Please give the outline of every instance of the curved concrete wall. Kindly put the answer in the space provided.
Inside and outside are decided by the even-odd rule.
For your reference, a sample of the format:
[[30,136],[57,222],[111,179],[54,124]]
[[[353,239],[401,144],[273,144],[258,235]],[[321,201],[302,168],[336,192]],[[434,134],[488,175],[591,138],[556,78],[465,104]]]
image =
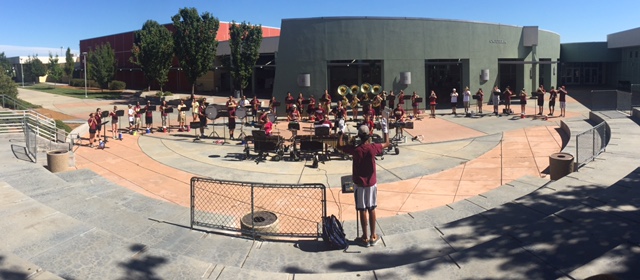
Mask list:
[[[328,83],[327,62],[337,60],[383,60],[383,90],[404,90],[410,92],[415,90],[422,94],[426,90],[425,79],[425,59],[460,59],[463,64],[462,85],[469,85],[473,90],[482,87],[486,91],[490,89],[496,81],[498,72],[498,59],[517,59],[527,61],[546,59],[556,61],[560,54],[560,35],[551,32],[538,30],[538,47],[523,47],[523,28],[496,24],[442,20],[402,18],[352,18],[339,17],[333,18],[287,19],[282,21],[280,39],[277,57],[277,67],[273,94],[281,101],[288,91],[294,92],[312,93],[317,96],[325,90]],[[530,77],[528,64],[520,71],[518,79],[531,91],[538,83],[538,78],[535,74]],[[307,88],[299,87],[296,80],[300,73],[311,73],[311,86]],[[412,84],[405,88],[400,83],[400,72],[410,71],[412,76]],[[481,69],[490,69],[490,80],[485,82],[480,80]],[[555,74],[547,70],[549,76],[547,81],[556,81]],[[333,94],[336,89],[328,89]]]

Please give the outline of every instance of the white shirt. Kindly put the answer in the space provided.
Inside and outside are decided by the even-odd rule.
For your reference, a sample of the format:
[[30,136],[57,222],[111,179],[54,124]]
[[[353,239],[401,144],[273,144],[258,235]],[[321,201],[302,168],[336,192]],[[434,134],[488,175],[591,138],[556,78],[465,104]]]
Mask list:
[[129,120],[133,121],[132,120],[134,119],[134,115],[135,113],[133,108],[129,108],[128,111]]
[[471,94],[469,90],[467,90],[463,92],[463,102],[469,102],[470,100],[470,98]]
[[453,103],[457,103],[458,95],[460,95],[456,92],[452,92],[451,95],[451,102]]

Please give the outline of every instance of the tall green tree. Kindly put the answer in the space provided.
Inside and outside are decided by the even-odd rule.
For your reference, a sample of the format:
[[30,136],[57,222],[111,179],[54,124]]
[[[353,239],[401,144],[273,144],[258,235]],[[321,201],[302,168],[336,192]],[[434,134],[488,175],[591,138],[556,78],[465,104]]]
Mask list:
[[75,68],[75,62],[71,53],[70,47],[69,49],[68,47],[65,56],[65,64],[63,69],[65,74],[68,78],[70,85],[73,76],[73,72]]
[[116,68],[116,64],[115,53],[108,42],[105,44],[97,45],[94,51],[89,52],[88,61],[87,67],[89,68],[88,72],[90,79],[94,80],[100,87],[104,91],[112,80],[115,75]]
[[16,98],[18,94],[17,86],[10,76],[6,74],[6,71],[0,71],[0,94],[4,94],[14,98]]
[[243,91],[248,85],[253,73],[254,67],[259,57],[259,51],[262,40],[262,30],[261,25],[252,25],[243,21],[240,25],[233,21],[229,28],[230,36],[230,41],[229,41],[231,53],[229,57],[222,61],[230,71],[234,88]]
[[[1,71],[6,74],[12,72],[12,66],[10,62],[7,57],[6,57],[4,52],[1,52],[0,55],[0,71]],[[10,73],[9,76],[12,76]]]
[[172,19],[175,29],[174,35],[175,53],[179,60],[181,66],[184,70],[188,80],[192,86],[192,93],[195,93],[195,85],[197,78],[207,73],[212,67],[215,59],[215,55],[218,44],[216,37],[219,26],[219,20],[206,11],[200,16],[195,8],[184,8],[179,10],[179,13],[173,16]]
[[163,91],[163,86],[168,80],[168,76],[172,63],[174,49],[173,38],[171,32],[167,28],[152,20],[148,20],[143,26],[142,30],[136,32],[134,44],[132,50],[132,55],[130,58],[130,62],[140,66],[147,80],[149,90],[151,81],[156,81],[160,86],[160,91]]
[[58,62],[59,58],[57,54],[54,58],[51,52],[49,52],[49,64],[47,68],[47,72],[50,77],[56,82],[60,81],[61,78],[63,73],[61,68]]
[[36,55],[32,56],[29,56],[24,68],[25,74],[25,76],[29,77],[34,83],[38,83],[37,79],[42,76],[44,76],[48,73],[46,67],[38,57],[37,53]]

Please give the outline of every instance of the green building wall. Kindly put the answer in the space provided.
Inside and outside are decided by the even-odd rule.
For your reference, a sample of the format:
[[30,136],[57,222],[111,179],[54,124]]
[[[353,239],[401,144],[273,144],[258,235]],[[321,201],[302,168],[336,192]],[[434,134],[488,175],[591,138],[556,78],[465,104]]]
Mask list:
[[[327,62],[339,60],[383,60],[383,90],[404,90],[408,92],[416,91],[423,97],[426,90],[425,71],[425,61],[435,59],[459,60],[463,67],[461,83],[463,87],[468,85],[474,91],[481,87],[488,92],[498,81],[499,59],[517,60],[529,62],[517,68],[517,85],[530,90],[536,89],[540,79],[538,67],[545,67],[544,78],[546,87],[555,86],[557,71],[552,71],[555,64],[534,65],[532,61],[548,60],[556,63],[560,55],[560,36],[555,33],[538,30],[538,45],[533,47],[523,47],[523,27],[472,22],[408,18],[365,18],[339,17],[330,18],[286,19],[282,21],[280,38],[277,57],[277,66],[273,95],[281,101],[288,91],[319,95],[326,90],[334,94],[336,89],[327,89],[328,81]],[[298,86],[297,77],[303,73],[310,74],[311,82],[308,88]],[[400,72],[411,71],[411,84],[406,86],[400,83]],[[481,69],[489,69],[490,77],[488,81],[481,81]]]

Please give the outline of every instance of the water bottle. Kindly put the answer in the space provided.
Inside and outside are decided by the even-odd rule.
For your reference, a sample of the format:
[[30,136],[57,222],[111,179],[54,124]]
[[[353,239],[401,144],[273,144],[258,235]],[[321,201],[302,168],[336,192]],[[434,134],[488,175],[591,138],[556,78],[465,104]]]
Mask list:
[[118,134],[118,138],[121,142],[123,138],[122,132],[119,132]]

